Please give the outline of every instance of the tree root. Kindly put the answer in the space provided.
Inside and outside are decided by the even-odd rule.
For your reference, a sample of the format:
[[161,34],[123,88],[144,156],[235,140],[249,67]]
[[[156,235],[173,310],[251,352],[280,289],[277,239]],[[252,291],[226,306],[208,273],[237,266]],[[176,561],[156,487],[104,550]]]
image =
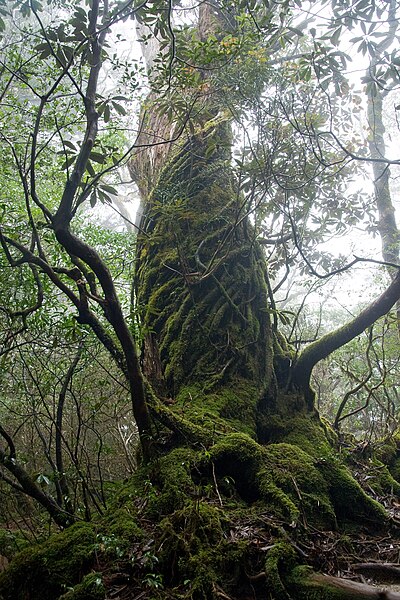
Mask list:
[[377,575],[395,580],[400,581],[400,565],[396,563],[386,563],[372,562],[368,563],[360,563],[352,566],[352,570],[363,573],[373,573]]
[[[313,574],[308,578],[311,586],[315,589],[320,587],[332,591],[332,597],[342,600],[391,600],[400,600],[400,593],[391,591],[365,584],[321,574]],[[327,596],[320,596],[324,598]]]

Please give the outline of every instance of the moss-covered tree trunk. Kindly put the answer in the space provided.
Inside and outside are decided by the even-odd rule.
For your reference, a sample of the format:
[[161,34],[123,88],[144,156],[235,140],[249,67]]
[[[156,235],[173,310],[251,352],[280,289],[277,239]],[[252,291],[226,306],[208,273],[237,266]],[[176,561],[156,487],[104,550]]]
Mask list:
[[[185,134],[173,145],[145,202],[144,216],[139,237],[136,288],[136,300],[140,311],[144,338],[143,363],[145,374],[161,395],[174,401],[175,408],[193,416],[192,410],[198,410],[199,420],[211,414],[215,428],[219,428],[215,416],[228,421],[236,428],[256,435],[258,410],[261,399],[276,392],[277,386],[273,363],[276,335],[271,324],[268,291],[267,267],[262,251],[257,242],[230,167],[231,124],[224,117],[215,116],[197,126],[196,132],[190,135]],[[224,396],[216,405],[215,394]]]
[[[321,422],[313,404],[308,378],[322,351],[314,344],[291,374],[292,354],[279,332],[268,280],[268,267],[231,166],[232,131],[229,116],[210,99],[195,109],[185,124],[171,123],[159,109],[158,98],[153,94],[146,100],[138,150],[130,167],[142,195],[134,295],[141,325],[141,366],[147,381],[146,396],[153,422],[151,450],[152,456],[120,494],[116,494],[110,511],[93,528],[78,523],[52,542],[30,554],[27,550],[0,578],[0,600],[104,598],[104,588],[92,574],[80,581],[90,569],[100,569],[110,597],[175,599],[306,599],[400,598],[399,594],[383,595],[375,589],[312,573],[324,564],[314,544],[316,534],[321,541],[329,530],[333,547],[343,543],[335,532],[343,526],[383,530],[389,520],[382,506],[366,495],[338,455],[336,435]],[[400,486],[380,462],[368,485],[384,492],[400,492]],[[204,36],[213,24],[212,2],[201,4],[199,29]],[[329,339],[329,349],[346,342],[353,334],[347,330]],[[66,566],[60,566],[68,555],[77,557]],[[392,295],[388,304],[395,302],[400,276]],[[113,587],[113,575],[124,585]],[[373,318],[366,312],[361,325]],[[113,572],[111,555],[117,564]]]
[[[305,558],[284,545],[275,547],[264,564],[252,556],[251,544],[226,544],[227,531],[246,514],[253,526],[267,510],[282,526],[276,526],[278,537],[287,536],[285,528],[309,525],[336,529],[343,521],[365,522],[381,528],[387,520],[384,509],[366,495],[337,458],[335,436],[323,426],[314,407],[308,381],[315,361],[308,369],[304,383],[298,369],[293,380],[291,374],[292,354],[278,330],[268,277],[268,266],[231,166],[232,131],[229,116],[208,101],[193,125],[181,129],[159,113],[154,95],[147,101],[140,149],[130,166],[141,191],[142,203],[138,237],[135,300],[140,316],[142,335],[142,367],[149,384],[152,413],[159,428],[156,443],[158,454],[153,474],[159,495],[152,501],[151,518],[161,520],[161,560],[170,588],[190,580],[192,598],[228,597],[236,585],[244,589],[232,597],[247,597],[252,581],[244,569],[260,565],[263,598],[353,598],[359,592],[307,577],[309,572],[295,569]],[[151,145],[162,138],[165,143],[160,146]],[[288,562],[281,573],[281,562]]]
[[[369,523],[374,527],[383,527],[387,518],[382,506],[368,498],[336,455],[336,437],[320,423],[308,385],[295,388],[290,379],[291,352],[277,330],[269,294],[268,267],[231,168],[231,125],[225,114],[210,110],[190,133],[185,132],[165,149],[156,171],[152,147],[136,157],[133,170],[145,190],[138,240],[135,296],[142,327],[142,366],[149,385],[153,416],[159,424],[153,478],[158,494],[150,503],[150,516],[158,522],[164,581],[169,587],[180,586],[183,581],[191,581],[191,598],[229,597],[237,585],[244,590],[233,597],[246,598],[252,584],[244,569],[259,564],[261,589],[272,598],[354,598],[360,592],[321,578],[310,578],[308,572],[297,568],[305,559],[285,543],[273,547],[264,564],[252,556],[251,544],[226,542],[227,531],[244,518],[254,526],[265,512],[274,516],[277,538],[290,537],[284,528],[321,527],[335,530],[342,522]],[[142,180],[153,157],[151,179]]]

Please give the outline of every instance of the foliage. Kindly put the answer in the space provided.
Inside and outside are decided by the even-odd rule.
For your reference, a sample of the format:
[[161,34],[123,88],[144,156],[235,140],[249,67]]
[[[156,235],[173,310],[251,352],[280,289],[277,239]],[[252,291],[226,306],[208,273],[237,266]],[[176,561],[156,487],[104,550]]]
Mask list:
[[[351,57],[342,51],[340,36],[370,58],[367,97],[382,114],[382,87],[396,88],[398,81],[397,26],[394,3],[321,2],[330,14],[324,25],[302,2],[201,2],[196,14],[183,3],[78,1],[0,1],[1,65],[5,79],[0,95],[0,244],[1,367],[0,436],[1,492],[10,488],[18,502],[12,520],[22,515],[41,542],[18,554],[0,578],[1,598],[102,598],[120,575],[135,596],[205,599],[216,597],[294,597],[292,587],[305,597],[352,598],[344,583],[342,592],[313,576],[304,563],[319,565],[309,548],[316,530],[359,528],[389,532],[389,515],[379,500],[398,491],[398,438],[388,436],[380,449],[388,468],[373,455],[356,458],[357,447],[344,452],[343,421],[356,414],[351,430],[371,437],[394,432],[397,409],[394,382],[398,368],[395,352],[398,332],[388,313],[400,297],[397,233],[386,175],[390,164],[378,125],[364,132],[363,100],[350,79]],[[317,284],[366,261],[384,265],[390,280],[383,293],[340,328],[323,327],[324,314],[310,336],[300,314]],[[128,166],[142,197],[134,275],[132,237],[108,231],[92,222],[100,203],[117,208],[121,167]],[[351,258],[321,247],[333,236],[339,239],[361,227],[382,237],[383,261],[365,254]],[[320,388],[327,397],[336,432],[319,420],[309,379],[313,368],[335,349]],[[144,61],[125,57],[120,25],[135,18]],[[298,312],[277,292],[296,276],[306,291]],[[23,494],[38,502],[63,532],[44,541],[44,511],[37,518]],[[362,188],[367,163],[385,165],[371,195]],[[138,466],[131,442],[137,431],[141,454]],[[376,416],[392,418],[388,428],[376,427]],[[114,481],[136,471],[120,491]],[[8,506],[3,512],[7,527],[12,521]],[[358,482],[348,469],[357,465]],[[354,387],[345,387],[343,371]],[[393,216],[384,227],[385,212]]]

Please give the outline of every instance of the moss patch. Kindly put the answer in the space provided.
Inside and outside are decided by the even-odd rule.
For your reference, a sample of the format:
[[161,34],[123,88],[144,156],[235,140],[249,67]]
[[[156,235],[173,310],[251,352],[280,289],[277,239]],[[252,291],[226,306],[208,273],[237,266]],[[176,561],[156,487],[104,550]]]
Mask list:
[[290,597],[286,591],[286,580],[293,567],[296,563],[296,558],[295,553],[291,546],[284,542],[279,542],[269,551],[265,562],[266,584],[266,589],[275,600],[289,600]]
[[256,409],[259,393],[258,387],[239,377],[233,383],[225,385],[217,391],[213,391],[211,386],[205,382],[182,387],[176,399],[174,411],[200,426],[206,427],[210,432],[214,432],[214,440],[220,433],[239,432],[246,433],[252,437],[256,436]]
[[258,483],[262,496],[274,512],[286,520],[296,523],[302,516],[305,523],[331,527],[335,525],[335,514],[329,496],[327,483],[316,466],[316,460],[296,446],[285,443],[269,445],[266,449],[263,468],[257,474]]
[[197,453],[193,450],[189,448],[177,448],[172,451],[155,462],[151,469],[150,477],[153,486],[148,497],[148,504],[146,510],[146,514],[151,517],[166,515],[183,508],[189,496],[195,492],[195,486],[191,476],[191,469],[196,460]]
[[77,585],[66,593],[60,596],[59,600],[104,600],[105,596],[105,590],[100,573],[91,573],[83,578],[82,582]]
[[[236,183],[230,165],[229,121],[225,118],[205,121],[194,133],[182,138],[173,148],[146,202],[146,235],[138,235],[137,285],[136,294],[145,334],[150,331],[157,349],[168,395],[176,399],[187,385],[200,386],[208,407],[198,412],[196,423],[208,423],[212,418],[214,399],[210,393],[227,385],[231,392],[220,399],[220,407],[227,424],[254,435],[254,407],[260,393],[269,383],[272,376],[273,336],[271,328],[266,264],[262,249],[255,243],[253,228],[245,217],[245,205],[236,190]],[[248,382],[257,393],[245,398],[238,385],[240,379]],[[150,379],[153,373],[146,373]],[[222,419],[216,426],[222,426]]]
[[344,522],[361,522],[373,524],[378,527],[383,527],[387,520],[388,516],[383,506],[371,498],[365,493],[346,467],[336,458],[327,459],[318,460],[318,467],[328,485],[329,494],[336,513],[337,518]]
[[223,537],[223,524],[226,519],[222,510],[201,501],[191,501],[181,510],[176,511],[170,516],[162,521],[159,526],[159,545],[161,549],[159,553],[160,567],[164,573],[169,574],[169,584],[172,585],[180,581],[189,581],[192,595],[197,598],[207,598],[212,597],[210,592],[217,577],[215,569],[219,561],[219,545]]
[[[374,449],[376,458],[386,465],[390,473],[398,484],[400,481],[400,431],[398,430],[389,437],[377,443]],[[395,493],[399,493],[397,490]]]
[[14,557],[13,556],[25,548],[31,545],[27,538],[21,533],[17,531],[11,531],[7,529],[0,529],[0,554],[10,560]]
[[62,533],[53,535],[44,543],[25,550],[18,554],[6,570],[0,574],[0,599],[5,600],[53,600],[61,595],[69,587],[76,585],[92,564],[95,550],[96,536],[92,525],[85,523],[77,523]]

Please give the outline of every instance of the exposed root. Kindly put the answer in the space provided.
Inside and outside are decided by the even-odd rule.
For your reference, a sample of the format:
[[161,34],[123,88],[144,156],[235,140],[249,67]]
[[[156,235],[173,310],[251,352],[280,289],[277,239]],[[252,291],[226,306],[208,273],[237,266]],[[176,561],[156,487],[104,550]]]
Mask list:
[[334,597],[343,600],[358,600],[362,599],[369,600],[400,600],[400,593],[391,591],[365,584],[325,575],[319,574],[312,574],[309,579],[312,585],[316,587],[327,588],[340,594]]
[[387,563],[371,562],[369,563],[361,563],[354,565],[352,565],[352,569],[357,572],[371,574],[374,576],[380,576],[400,581],[400,565],[397,563]]

